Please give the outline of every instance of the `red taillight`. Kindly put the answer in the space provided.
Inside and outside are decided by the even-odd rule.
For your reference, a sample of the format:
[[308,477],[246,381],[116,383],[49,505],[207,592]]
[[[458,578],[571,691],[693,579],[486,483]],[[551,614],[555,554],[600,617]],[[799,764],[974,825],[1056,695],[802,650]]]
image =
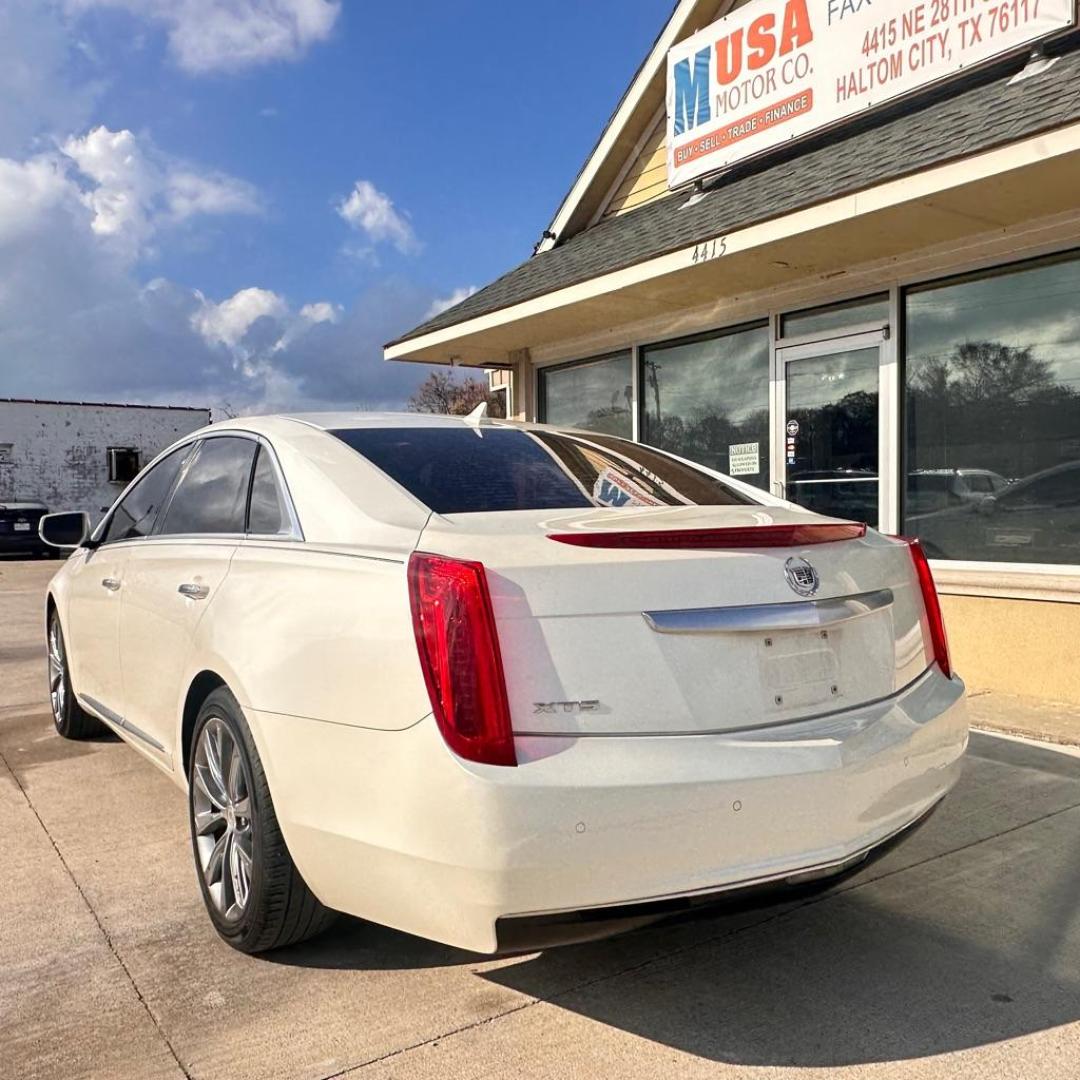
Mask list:
[[841,524],[791,524],[685,530],[630,531],[589,533],[549,534],[549,538],[558,542],[582,547],[632,549],[716,549],[802,546],[862,538],[866,532],[865,524],[845,523]]
[[409,592],[416,642],[435,718],[448,747],[460,757],[485,764],[515,766],[516,760],[502,662],[484,567],[479,563],[459,560],[418,552],[411,556],[408,570]]
[[928,621],[934,658],[945,675],[951,677],[952,671],[946,632],[936,587],[925,551],[917,538],[897,537],[909,546],[919,582]]

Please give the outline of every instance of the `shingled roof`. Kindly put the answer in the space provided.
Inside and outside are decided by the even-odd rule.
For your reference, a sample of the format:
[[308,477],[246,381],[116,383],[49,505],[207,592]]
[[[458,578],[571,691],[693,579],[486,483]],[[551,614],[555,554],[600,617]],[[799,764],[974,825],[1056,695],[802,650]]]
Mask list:
[[858,125],[820,135],[763,162],[751,162],[713,182],[703,200],[688,206],[688,193],[675,194],[605,220],[534,256],[451,309],[428,320],[390,344],[395,345],[645,261],[725,233],[1024,138],[1075,121],[1080,115],[1080,51],[1072,51],[1038,74],[1012,82],[1023,61],[1013,60],[1007,70],[985,73],[958,93],[954,84],[916,110],[899,106],[866,116]]

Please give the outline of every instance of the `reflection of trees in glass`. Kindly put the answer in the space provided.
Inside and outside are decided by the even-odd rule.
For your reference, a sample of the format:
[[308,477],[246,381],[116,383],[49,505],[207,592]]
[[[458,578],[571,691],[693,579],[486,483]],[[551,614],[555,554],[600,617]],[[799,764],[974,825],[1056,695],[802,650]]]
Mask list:
[[797,442],[798,465],[793,473],[821,469],[855,469],[876,473],[878,458],[878,393],[860,390],[850,392],[835,402],[806,408],[789,407],[788,418],[798,420],[800,427]]
[[1075,440],[1080,429],[1080,394],[1058,382],[1052,365],[1036,356],[1033,347],[1016,347],[997,342],[968,342],[958,344],[948,356],[915,357],[910,361],[907,398],[909,421],[909,469],[984,467],[1008,477],[1023,476],[1062,462],[1061,440]]
[[768,357],[768,329],[764,324],[747,328],[670,343],[647,350],[643,359],[642,382],[643,421],[641,434],[643,441],[723,472],[729,470],[729,447],[736,444],[759,443],[759,473],[740,477],[744,480],[765,487],[769,476]]
[[727,410],[719,403],[707,403],[694,408],[688,416],[666,415],[658,422],[653,412],[646,412],[644,441],[663,449],[722,471],[727,470],[729,445],[758,441],[761,469],[757,476],[745,479],[766,482],[768,469],[768,408],[763,408],[752,412],[735,421],[731,419]]
[[600,433],[621,436],[625,435],[629,425],[630,409],[616,405],[612,405],[607,407],[591,410],[588,414],[583,424],[578,425],[586,429]]
[[632,408],[633,396],[631,355],[626,352],[610,356],[539,371],[540,413],[547,423],[591,430],[626,437],[632,434]]

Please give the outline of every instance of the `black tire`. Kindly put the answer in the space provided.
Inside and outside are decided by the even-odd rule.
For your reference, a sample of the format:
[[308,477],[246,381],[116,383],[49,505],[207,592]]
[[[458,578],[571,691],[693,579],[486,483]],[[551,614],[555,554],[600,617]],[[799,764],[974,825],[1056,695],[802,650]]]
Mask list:
[[[240,706],[230,692],[223,687],[210,694],[200,710],[193,731],[188,771],[189,793],[189,822],[197,876],[205,905],[216,931],[227,944],[242,952],[252,954],[296,944],[322,933],[336,918],[336,913],[324,907],[309,889],[292,860],[280,830],[265,773]],[[239,755],[238,793],[246,793],[246,801],[230,802],[236,831],[245,837],[244,846],[248,855],[247,893],[242,905],[232,908],[229,898],[236,904],[239,890],[235,876],[225,874],[225,854],[221,858],[221,882],[212,887],[208,880],[207,864],[234,824],[225,825],[225,810],[218,816],[224,819],[213,829],[205,828],[201,837],[196,824],[197,813],[208,823],[220,802],[217,791],[230,801],[229,779],[222,778],[220,789],[206,763],[204,741],[211,743],[222,735],[216,724],[221,723],[232,740],[229,762],[234,749]],[[250,811],[245,815],[237,815],[237,806]],[[231,763],[218,771],[231,774]]]
[[[107,729],[103,723],[83,710],[79,705],[71,683],[66,644],[58,614],[54,609],[48,616],[47,644],[50,702],[55,728],[62,737],[73,740],[82,740],[106,734]],[[56,667],[58,663],[60,668],[58,681]]]

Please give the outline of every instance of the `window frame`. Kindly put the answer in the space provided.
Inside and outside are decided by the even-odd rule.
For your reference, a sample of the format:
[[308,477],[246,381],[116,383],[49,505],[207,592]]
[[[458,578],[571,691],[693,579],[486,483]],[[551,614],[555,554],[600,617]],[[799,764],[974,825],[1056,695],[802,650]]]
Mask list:
[[[634,349],[635,362],[634,379],[638,391],[636,397],[634,441],[658,449],[654,444],[646,441],[647,383],[645,369],[647,354],[653,350],[675,348],[723,338],[756,330],[764,330],[767,337],[766,363],[767,367],[766,404],[769,414],[766,443],[769,450],[769,466],[766,472],[766,487],[750,486],[769,495],[776,497],[773,489],[772,430],[776,422],[773,413],[773,398],[774,332],[771,317],[767,315],[716,329],[712,329],[641,344]],[[737,476],[730,478],[747,484]],[[671,450],[665,450],[669,454],[676,457]],[[707,467],[700,463],[695,463],[700,467]]]
[[[255,436],[258,445],[249,478],[245,510],[245,540],[270,540],[299,542],[305,539],[286,480],[275,450],[268,440],[260,436]],[[278,492],[281,499],[288,528],[280,532],[269,534],[251,532],[250,527],[251,503],[256,470],[264,452],[270,462]]]
[[[897,524],[901,531],[906,527],[907,475],[909,456],[909,413],[907,397],[908,351],[908,296],[943,287],[1004,276],[1057,263],[1080,261],[1080,247],[1072,247],[1003,261],[979,261],[964,268],[933,277],[902,281],[897,290],[898,385],[899,427],[897,453]],[[1080,575],[1080,563],[1026,563],[1002,561],[948,559],[930,559],[931,566],[938,580],[939,589],[947,594],[1024,598],[1023,590],[1010,588],[1003,591],[987,583],[989,575],[1005,575],[1035,578],[1031,589],[1039,589],[1038,578],[1064,579]]]
[[[196,435],[165,449],[147,465],[116,501],[94,531],[95,541],[104,536],[118,507],[151,470],[172,453],[185,448],[196,448],[209,439],[229,437],[255,442],[257,447],[248,476],[244,515],[244,531],[239,533],[162,533],[160,530],[187,466],[198,456],[184,460],[157,514],[152,531],[142,537],[131,537],[98,543],[99,547],[112,547],[119,544],[148,542],[165,543],[175,541],[206,540],[303,542],[305,538],[290,490],[282,469],[275,449],[268,439],[257,433],[239,429],[231,429]],[[287,532],[271,534],[255,534],[247,531],[249,525],[251,493],[255,468],[259,455],[264,449],[268,452],[285,509],[289,527]]]
[[638,403],[636,398],[638,357],[636,347],[624,347],[582,357],[545,364],[535,365],[535,388],[536,398],[534,412],[538,423],[546,424],[568,430],[587,431],[591,429],[577,428],[571,425],[553,422],[547,418],[547,391],[545,378],[549,374],[621,358],[625,358],[629,363],[632,392],[632,399],[630,404],[631,436],[615,436],[628,438],[632,441],[637,441],[637,413]]
[[[126,486],[132,484],[139,476],[142,471],[142,453],[137,447],[131,447],[109,446],[106,451],[107,459],[108,483],[120,483]],[[117,466],[122,454],[129,454],[134,455],[136,462],[136,469],[134,475],[125,480],[118,477],[119,470]]]

